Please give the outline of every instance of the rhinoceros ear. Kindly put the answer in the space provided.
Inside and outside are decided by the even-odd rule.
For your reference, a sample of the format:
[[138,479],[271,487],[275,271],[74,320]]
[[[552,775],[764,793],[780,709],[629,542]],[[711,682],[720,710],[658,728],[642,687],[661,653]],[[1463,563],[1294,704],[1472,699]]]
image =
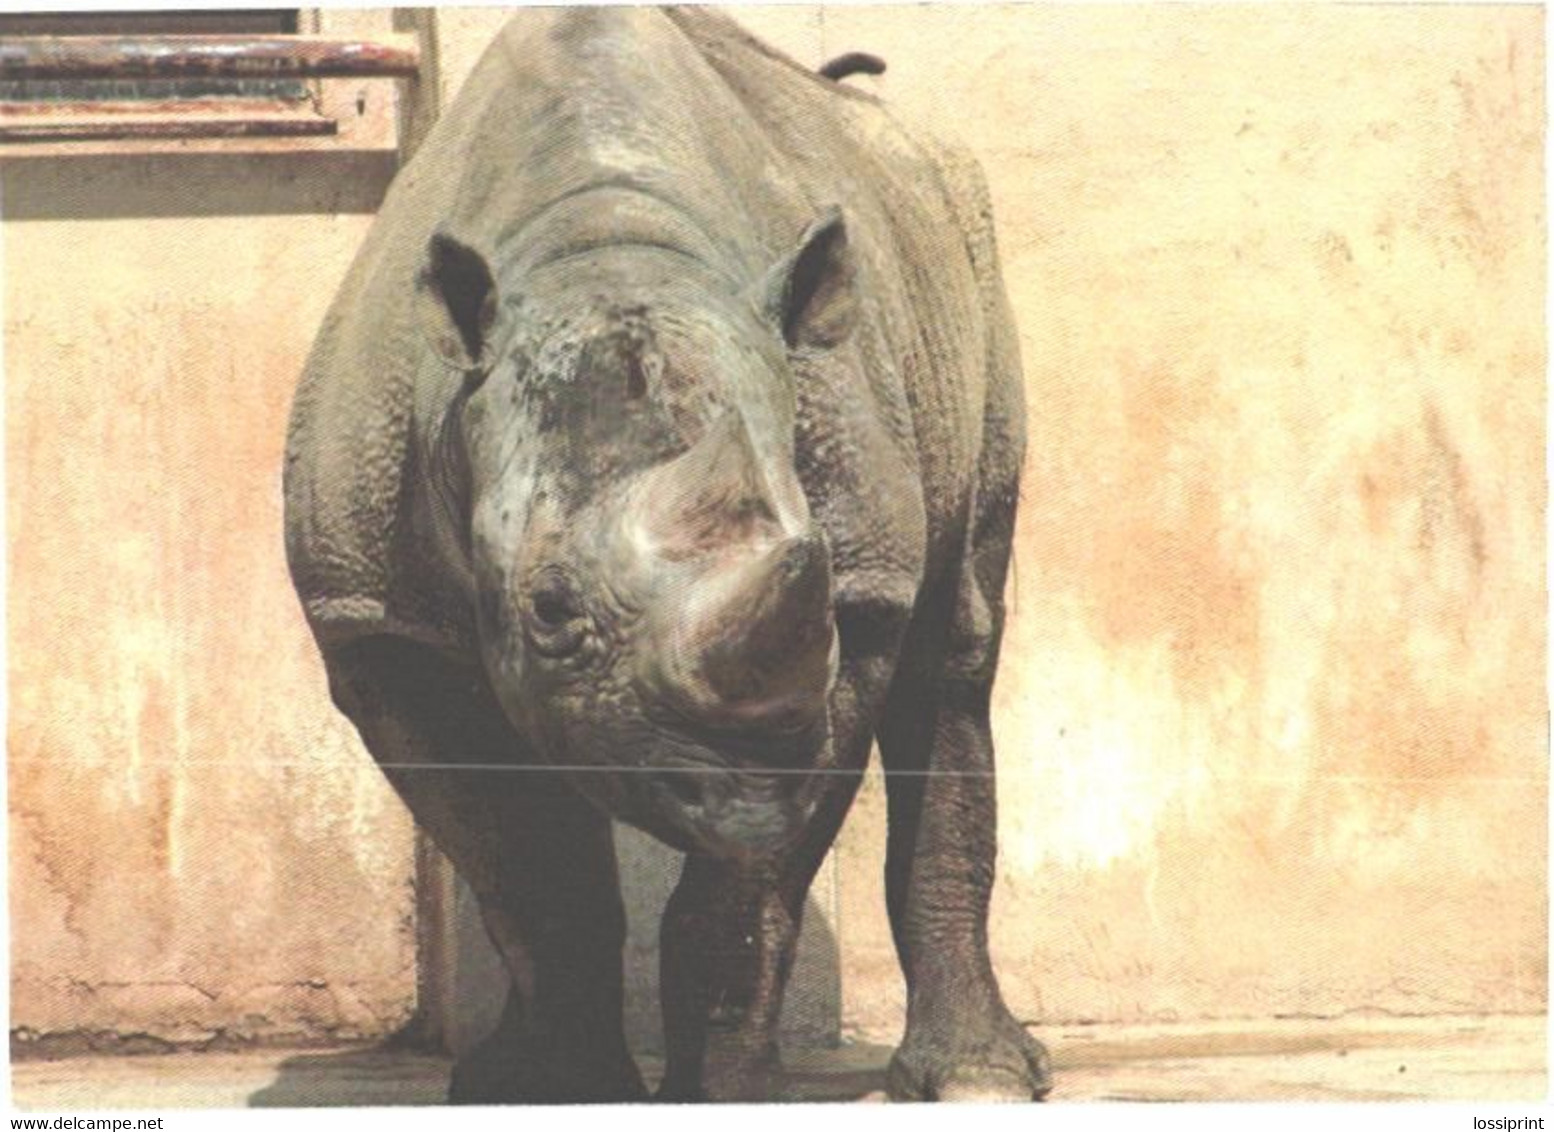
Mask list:
[[855,269],[844,218],[838,208],[831,207],[805,231],[797,248],[774,267],[765,280],[764,308],[790,348],[831,348],[841,343],[851,333],[856,317]]
[[446,233],[438,232],[429,241],[427,264],[418,282],[416,302],[421,323],[434,349],[450,363],[464,369],[478,368],[484,359],[497,308],[496,286],[487,261],[479,252]]

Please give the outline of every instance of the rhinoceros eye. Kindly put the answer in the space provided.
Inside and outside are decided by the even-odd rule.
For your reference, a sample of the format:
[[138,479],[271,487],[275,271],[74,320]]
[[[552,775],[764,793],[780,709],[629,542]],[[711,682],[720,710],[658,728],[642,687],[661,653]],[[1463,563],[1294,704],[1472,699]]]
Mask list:
[[560,656],[574,651],[586,636],[587,626],[586,613],[575,588],[566,575],[555,569],[546,569],[537,576],[530,591],[525,618],[530,638],[537,650],[547,656]]
[[566,591],[547,587],[534,595],[532,602],[535,617],[542,626],[553,628],[561,625],[580,615]]

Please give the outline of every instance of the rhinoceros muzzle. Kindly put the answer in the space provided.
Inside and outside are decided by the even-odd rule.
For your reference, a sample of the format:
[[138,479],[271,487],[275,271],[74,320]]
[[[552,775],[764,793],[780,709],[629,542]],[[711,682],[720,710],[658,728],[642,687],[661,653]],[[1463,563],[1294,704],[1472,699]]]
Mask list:
[[652,783],[657,819],[653,828],[664,841],[682,850],[707,853],[718,857],[748,859],[779,852],[794,841],[813,812],[813,793],[796,780],[759,772],[746,772],[695,760],[670,759],[661,764]]

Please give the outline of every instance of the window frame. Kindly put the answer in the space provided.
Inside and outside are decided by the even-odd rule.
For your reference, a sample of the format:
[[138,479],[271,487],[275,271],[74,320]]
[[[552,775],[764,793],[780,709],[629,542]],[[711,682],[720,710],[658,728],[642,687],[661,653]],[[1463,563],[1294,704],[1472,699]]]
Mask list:
[[[304,94],[298,99],[227,97],[169,100],[0,102],[0,156],[7,158],[109,153],[210,152],[274,152],[396,149],[401,106],[419,60],[416,38],[396,33],[390,9],[294,9],[296,32],[226,32],[213,40],[197,33],[92,37],[96,50],[81,37],[66,52],[68,66],[84,59],[87,67],[122,57],[130,59],[129,77],[147,79],[161,63],[148,61],[164,47],[181,75],[231,77],[234,68],[224,61],[235,51],[246,60],[251,49],[255,61],[236,65],[250,76],[298,78]],[[0,77],[9,76],[24,52],[15,49],[22,37],[10,37],[11,52],[0,49]],[[28,37],[30,45],[62,42],[55,37]],[[176,21],[180,13],[160,12],[157,17]],[[201,55],[219,70],[202,70]]]

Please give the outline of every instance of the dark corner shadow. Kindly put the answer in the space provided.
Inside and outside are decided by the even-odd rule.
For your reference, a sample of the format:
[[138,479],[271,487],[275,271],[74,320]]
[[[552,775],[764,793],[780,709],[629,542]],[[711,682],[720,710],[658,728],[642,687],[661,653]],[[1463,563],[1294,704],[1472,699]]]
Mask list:
[[247,1107],[262,1108],[362,1107],[440,1105],[445,1102],[450,1065],[449,1058],[408,1050],[391,1038],[379,1046],[298,1054],[283,1061],[273,1082],[250,1095]]
[[92,154],[25,157],[0,162],[0,217],[7,221],[72,220],[362,213],[376,213],[397,167],[397,155],[388,149],[249,153]]
[[[450,1059],[384,1047],[298,1054],[283,1061],[273,1082],[248,1096],[248,1108],[376,1107],[433,1106],[445,1104]],[[882,1098],[891,1046],[853,1045],[834,1049],[785,1050],[785,1069],[780,1093],[770,1099],[776,1103],[834,1103]],[[650,1086],[656,1083],[652,1058],[645,1067]]]

